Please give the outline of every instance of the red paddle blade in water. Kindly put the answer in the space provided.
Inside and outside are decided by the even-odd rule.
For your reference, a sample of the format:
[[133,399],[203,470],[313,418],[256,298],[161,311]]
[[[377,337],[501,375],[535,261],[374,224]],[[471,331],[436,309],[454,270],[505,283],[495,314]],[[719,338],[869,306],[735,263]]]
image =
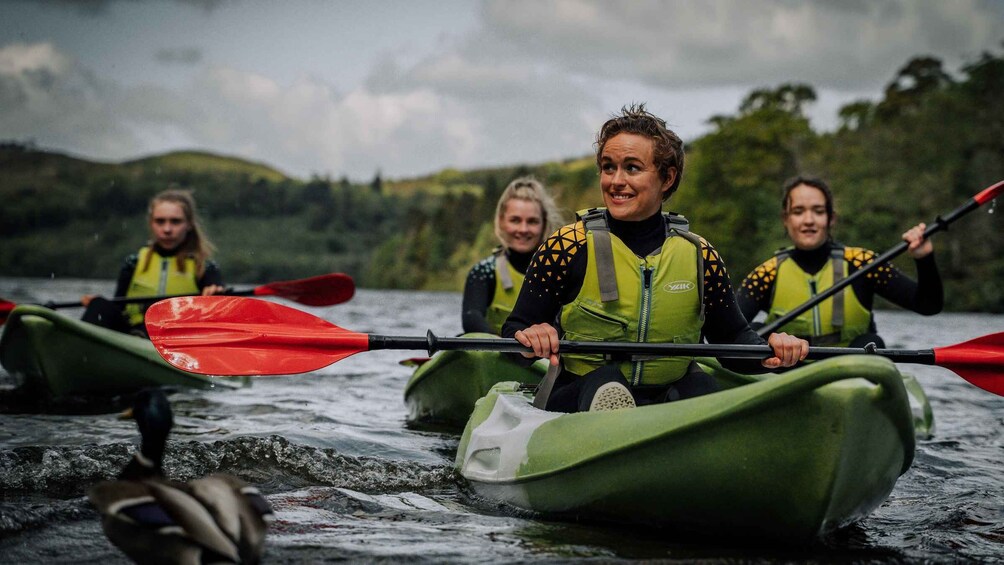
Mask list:
[[935,364],[953,371],[974,385],[997,395],[1004,396],[1004,376],[1001,371],[1004,366],[1004,332],[984,336],[951,346],[934,349]]
[[184,371],[210,375],[262,375],[293,374],[314,371],[351,355],[369,349],[369,336],[345,330],[311,314],[271,302],[227,296],[173,298],[156,303],[146,312],[146,325],[151,341],[166,361]]
[[282,281],[266,284],[255,288],[253,294],[257,296],[273,295],[280,296],[299,303],[310,306],[323,306],[339,304],[347,301],[353,297],[355,289],[353,278],[343,273],[332,273],[293,281]]

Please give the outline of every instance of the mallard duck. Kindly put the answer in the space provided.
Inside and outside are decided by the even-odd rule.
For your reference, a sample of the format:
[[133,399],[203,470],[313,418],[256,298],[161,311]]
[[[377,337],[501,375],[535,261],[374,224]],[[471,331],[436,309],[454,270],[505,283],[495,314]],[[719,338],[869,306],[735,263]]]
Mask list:
[[263,552],[266,524],[274,517],[267,501],[255,488],[232,476],[216,474],[185,483],[167,480],[163,475],[162,462],[166,441],[173,424],[173,413],[165,395],[160,389],[147,389],[138,393],[132,408],[122,415],[135,419],[142,438],[141,447],[116,480],[99,483],[88,490],[88,497],[102,515],[102,526],[110,541],[137,563],[201,563],[205,562],[258,563]]

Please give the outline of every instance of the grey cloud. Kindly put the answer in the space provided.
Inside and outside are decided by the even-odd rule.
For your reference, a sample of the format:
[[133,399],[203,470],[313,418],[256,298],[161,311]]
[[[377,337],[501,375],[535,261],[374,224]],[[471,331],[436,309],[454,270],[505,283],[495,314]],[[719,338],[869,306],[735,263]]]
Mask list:
[[[122,3],[135,3],[143,1],[153,2],[161,0],[33,0],[47,3],[57,8],[62,8],[71,9],[83,15],[95,17],[103,15],[113,4]],[[189,5],[210,12],[222,5],[233,0],[174,0],[176,3]]]
[[202,59],[202,53],[200,49],[193,47],[183,47],[181,48],[171,48],[159,49],[155,54],[155,60],[165,64],[170,64],[193,65],[199,63]]
[[845,2],[773,0],[684,2],[641,0],[625,3],[583,0],[540,2],[529,0],[491,0],[483,7],[484,27],[494,31],[498,41],[520,48],[524,56],[551,61],[557,66],[588,75],[638,81],[662,87],[770,84],[785,81],[805,81],[817,86],[844,89],[874,87],[889,80],[895,71],[912,56],[931,53],[953,64],[1001,42],[1004,3],[982,0],[931,1],[887,0]]

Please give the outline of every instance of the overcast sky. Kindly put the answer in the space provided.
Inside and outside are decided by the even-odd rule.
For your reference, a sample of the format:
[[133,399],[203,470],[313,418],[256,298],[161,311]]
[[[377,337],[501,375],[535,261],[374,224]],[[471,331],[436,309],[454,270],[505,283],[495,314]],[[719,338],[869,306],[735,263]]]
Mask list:
[[911,57],[927,53],[941,58],[950,72],[987,50],[1000,53],[1004,36],[1004,0],[642,0],[617,2],[609,0],[333,0],[247,1],[225,0],[1,0],[0,5],[0,140],[32,140],[39,146],[99,160],[119,161],[175,149],[201,149],[264,162],[301,179],[315,173],[367,181],[378,169],[392,179],[429,173],[446,167],[469,168],[559,159],[587,154],[601,121],[626,103],[644,101],[689,141],[707,131],[710,115],[735,113],[741,98],[753,88],[798,81],[813,84],[821,98],[809,111],[816,129],[833,129],[838,107],[857,98],[876,100],[895,73]]

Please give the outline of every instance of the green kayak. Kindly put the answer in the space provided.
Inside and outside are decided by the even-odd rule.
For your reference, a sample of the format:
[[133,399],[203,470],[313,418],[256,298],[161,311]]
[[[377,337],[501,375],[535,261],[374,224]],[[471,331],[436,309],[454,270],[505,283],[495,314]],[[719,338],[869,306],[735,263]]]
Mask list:
[[717,537],[764,538],[806,542],[867,515],[887,498],[897,479],[910,467],[915,451],[914,422],[903,380],[894,363],[880,357],[861,355],[824,360],[778,375],[742,375],[723,369],[714,359],[700,361],[725,389],[717,393],[676,402],[614,411],[561,414],[534,409],[529,395],[519,391],[516,383],[500,383],[477,404],[460,441],[455,466],[480,495],[524,509],[562,517],[656,525]]
[[[546,361],[539,361],[528,367],[520,366],[501,354],[493,352],[463,351],[445,351],[436,354],[417,368],[406,385],[404,393],[409,423],[436,424],[454,427],[459,431],[466,423],[478,399],[487,394],[493,385],[506,380],[529,384],[537,384],[546,372]],[[490,334],[470,333],[463,337],[482,338],[497,337]]]
[[103,328],[65,316],[45,307],[33,305],[19,305],[11,312],[0,337],[0,363],[17,381],[19,390],[56,399],[73,396],[98,396],[134,392],[144,387],[165,385],[202,388],[244,386],[248,381],[247,377],[231,378],[210,377],[188,373],[175,368],[163,360],[149,340]]

